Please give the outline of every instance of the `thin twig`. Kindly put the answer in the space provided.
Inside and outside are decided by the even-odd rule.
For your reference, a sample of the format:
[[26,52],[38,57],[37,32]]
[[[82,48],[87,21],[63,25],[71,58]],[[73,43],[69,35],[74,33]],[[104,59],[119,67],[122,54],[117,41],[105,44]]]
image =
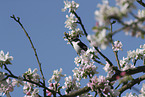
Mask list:
[[141,1],[143,0],[136,0],[138,3],[144,7],[145,7],[145,3],[143,2]]
[[94,61],[100,64],[105,66],[105,64],[100,61],[99,61],[94,58],[92,58],[93,60]]
[[71,44],[73,48],[74,48],[72,43],[70,39],[69,40],[69,36],[65,31],[64,34],[69,43]]
[[[127,28],[127,27],[131,27],[129,28],[133,30],[139,31],[143,34],[145,34],[145,31],[139,28],[140,27],[135,27],[132,25],[138,24],[136,23],[144,21],[145,18],[139,18],[134,15],[135,16],[134,17],[138,19],[138,21],[136,21],[130,24],[126,24],[122,21],[113,17],[112,18],[116,20],[122,25],[123,25],[123,27],[118,29],[111,33],[110,31],[107,36],[110,35],[115,35],[116,33],[121,31]],[[134,13],[130,12],[131,15],[133,15],[133,14]]]
[[139,19],[138,15],[137,17],[133,12],[130,12],[130,13],[134,18]]
[[[117,64],[119,68],[120,71],[121,69],[120,64],[118,56],[118,52],[114,51],[113,50],[117,63]],[[113,30],[112,27],[113,24],[117,22],[115,21],[114,20],[111,24],[111,34],[113,33],[112,30]],[[111,36],[111,40],[112,48],[114,46],[113,43],[112,35]]]
[[86,31],[81,19],[74,10],[72,13],[76,16],[79,21],[78,23],[80,24],[83,30],[86,37],[88,36],[88,33]]
[[13,75],[11,71],[7,68],[6,64],[4,64],[5,70],[6,70],[12,75]]
[[[35,56],[39,65],[40,72],[43,79],[43,84],[45,87],[45,80],[44,75],[42,69],[41,64],[39,60],[38,55],[35,48],[33,43],[30,37],[24,27],[20,21],[20,19],[21,18],[17,17],[17,20],[14,14],[13,16],[10,17],[13,18],[18,24],[19,22],[20,27],[21,26],[27,37],[28,38],[31,45],[35,54]],[[44,89],[44,96],[46,96],[46,89]]]
[[114,51],[115,56],[117,63],[117,64],[119,68],[120,71],[121,69],[120,62],[118,56],[118,52],[116,52]]
[[114,71],[115,69],[116,73],[121,72],[116,68],[115,68],[112,62],[101,52],[100,51],[96,46],[95,48],[100,55],[108,62],[113,69]]

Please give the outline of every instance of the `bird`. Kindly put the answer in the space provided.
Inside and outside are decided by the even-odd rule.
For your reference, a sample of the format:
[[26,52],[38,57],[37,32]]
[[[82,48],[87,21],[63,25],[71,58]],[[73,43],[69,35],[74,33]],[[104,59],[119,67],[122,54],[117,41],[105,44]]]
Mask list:
[[82,42],[81,41],[79,38],[73,38],[71,42],[72,42],[73,46],[73,47],[77,53],[79,56],[82,50],[87,51],[88,47]]

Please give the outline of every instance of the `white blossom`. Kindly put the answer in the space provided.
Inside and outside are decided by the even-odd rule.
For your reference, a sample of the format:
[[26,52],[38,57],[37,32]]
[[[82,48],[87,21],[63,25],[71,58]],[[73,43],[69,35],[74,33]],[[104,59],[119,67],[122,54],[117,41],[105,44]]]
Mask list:
[[[122,60],[120,60],[120,64],[122,69],[120,70],[124,70],[123,71],[128,69],[135,68],[134,64],[135,66],[135,64],[130,63],[131,60],[133,63],[138,60],[140,59],[144,61],[145,53],[145,46],[143,45],[141,45],[139,49],[138,47],[136,50],[131,51],[131,50],[127,52],[127,57],[125,58],[124,56]],[[144,63],[143,62],[143,64],[144,64]]]
[[66,25],[64,26],[67,28],[69,28],[69,30],[75,30],[76,26],[77,28],[77,24],[76,21],[77,23],[77,18],[75,18],[75,15],[71,13],[70,16],[66,15],[67,20],[65,22]]
[[113,68],[111,68],[109,63],[107,61],[106,64],[103,68],[107,73],[109,71]]
[[101,85],[101,87],[99,89],[103,92],[105,97],[109,97],[107,96],[111,97],[108,95],[112,94],[114,96],[112,97],[116,97],[119,96],[120,92],[116,91],[118,90],[112,89],[111,88],[109,85],[109,81],[105,79],[107,78],[101,75],[99,77],[95,76],[91,79],[91,81],[87,84],[89,88],[90,87],[92,91],[97,91],[95,90],[99,87],[96,86]]
[[105,48],[106,50],[106,48],[109,43],[108,39],[106,37],[106,31],[104,28],[102,31],[95,35],[88,35],[87,38],[90,42],[90,45],[95,47],[99,47],[104,50]]
[[119,41],[115,41],[113,47],[112,46],[113,51],[117,51],[122,50],[122,46],[123,46],[121,42]]
[[61,88],[66,89],[66,95],[69,91],[69,93],[77,90],[80,88],[80,83],[79,81],[78,83],[76,79],[71,77],[72,76],[66,77],[65,80],[64,86]]
[[66,76],[66,74],[62,74],[62,69],[61,67],[59,71],[58,69],[53,71],[53,75],[52,76],[49,80],[48,83],[51,83],[53,79],[55,82],[59,82],[61,78],[62,77]]
[[[6,96],[10,97],[9,94],[9,92],[13,92],[14,88],[13,83],[12,85],[12,80],[9,78],[5,79],[7,80],[0,81],[0,96],[8,95]],[[0,75],[2,78],[3,76],[4,78],[5,74],[1,72]]]
[[39,97],[38,92],[39,94],[39,89],[37,88],[33,88],[36,87],[32,84],[28,82],[25,82],[24,84],[23,91],[26,95],[23,97]]
[[138,13],[138,17],[140,18],[144,18],[145,16],[145,10],[140,10],[139,8]]
[[42,79],[37,72],[39,70],[36,68],[32,71],[30,67],[28,70],[29,71],[26,71],[23,75],[25,78],[29,80],[31,77],[31,80],[35,82],[39,82],[40,79]]
[[[140,95],[143,95],[142,97],[145,97],[145,83],[144,82],[141,89],[141,94]],[[141,96],[140,97],[141,97]]]
[[[133,4],[135,0],[116,0],[116,5],[117,5],[121,8],[119,9],[123,9],[123,7],[125,12],[125,8],[126,8],[126,12],[128,12],[133,8],[135,8],[135,5]],[[127,7],[125,7],[126,5]]]
[[67,0],[65,1],[64,2],[65,6],[64,7],[62,10],[63,11],[67,11],[65,10],[69,9],[69,12],[74,11],[76,11],[78,9],[79,5],[79,4],[74,1],[71,2]]
[[[145,30],[145,27],[143,23],[145,21],[143,20],[137,20],[139,19],[132,20],[132,19],[128,21],[125,21],[125,24],[130,25],[124,29],[125,34],[128,35],[139,37],[143,38],[142,37],[145,35],[141,32],[144,30]],[[142,29],[142,31],[140,30],[139,29]],[[138,29],[136,29],[137,27]],[[135,29],[137,30],[134,30]]]
[[73,75],[79,82],[82,78],[86,79],[88,75],[90,77],[91,77],[95,74],[97,74],[97,70],[96,72],[97,66],[95,66],[93,61],[92,60],[92,59],[94,55],[93,54],[97,55],[96,54],[96,53],[93,49],[89,49],[85,52],[86,51],[82,51],[80,56],[78,57],[79,56],[76,57],[74,62],[76,63],[77,67],[75,67],[75,69],[73,71],[74,75]]
[[0,64],[10,64],[10,61],[14,59],[13,58],[12,56],[9,56],[9,52],[7,52],[6,56],[2,50],[0,52]]
[[124,0],[115,0],[117,1],[117,5],[119,6],[113,6],[113,7],[109,5],[109,4],[108,0],[102,0],[103,2],[102,4],[98,4],[97,7],[99,7],[99,10],[96,10],[95,13],[95,17],[97,21],[98,21],[100,26],[106,25],[110,24],[110,19],[112,18],[123,19],[121,18],[127,16],[127,11],[128,13],[131,9],[132,8],[136,7],[133,5],[134,0],[128,0],[130,1],[126,0],[128,1]]

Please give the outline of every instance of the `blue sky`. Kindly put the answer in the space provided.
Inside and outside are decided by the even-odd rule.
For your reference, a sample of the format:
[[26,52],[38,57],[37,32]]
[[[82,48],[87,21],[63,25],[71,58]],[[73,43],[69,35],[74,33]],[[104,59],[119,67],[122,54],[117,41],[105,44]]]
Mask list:
[[[63,40],[63,33],[68,30],[64,27],[64,23],[66,19],[65,17],[66,13],[62,12],[61,11],[64,5],[63,0],[46,0],[42,1],[36,0],[22,1],[18,0],[12,1],[13,0],[9,0],[5,1],[0,1],[0,13],[1,11],[0,20],[0,34],[1,36],[0,41],[1,47],[0,45],[0,50],[2,50],[6,53],[8,50],[10,53],[14,58],[12,62],[13,64],[7,67],[16,75],[21,75],[30,68],[33,69],[38,67],[37,61],[34,55],[34,53],[28,40],[25,34],[21,28],[14,20],[9,17],[14,14],[16,17],[20,17],[22,23],[26,29],[30,36],[33,42],[38,54],[44,73],[45,76],[47,80],[51,77],[53,70],[61,68],[63,69],[63,73],[68,75],[72,75],[72,70],[75,66],[74,61],[74,57],[78,56],[77,55],[74,49]],[[88,33],[93,33],[91,29],[95,25],[94,12],[99,1],[95,0],[90,0],[92,1],[87,0],[77,1],[81,5],[77,11],[78,15],[82,18],[83,23]],[[139,47],[139,45],[144,43],[144,40],[138,38],[127,36],[126,37],[122,31],[121,33],[117,34],[116,35],[114,39],[117,39],[123,42],[123,52],[119,52],[120,58],[121,60],[123,55],[126,57],[126,51],[135,49]],[[116,62],[110,48],[106,49],[108,50],[102,52],[108,56],[109,59],[115,63]],[[19,95],[23,96],[22,88],[15,88],[14,92],[10,94],[12,97],[16,97]],[[87,43],[88,47],[89,45],[84,36],[83,38],[83,42]],[[100,67],[99,69],[100,73],[105,71],[102,71]]]

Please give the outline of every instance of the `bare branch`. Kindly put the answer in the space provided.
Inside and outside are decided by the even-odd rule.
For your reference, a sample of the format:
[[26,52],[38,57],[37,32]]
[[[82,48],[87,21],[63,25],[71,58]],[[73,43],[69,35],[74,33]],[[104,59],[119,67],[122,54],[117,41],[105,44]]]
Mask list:
[[[43,79],[43,84],[45,87],[45,80],[44,75],[42,69],[41,64],[39,60],[38,55],[35,48],[33,43],[30,37],[24,27],[20,21],[20,19],[21,18],[17,17],[17,20],[14,14],[13,16],[9,16],[12,18],[18,23],[19,23],[20,27],[21,26],[27,37],[28,38],[31,45],[35,54],[35,56],[39,65],[39,70],[40,68],[41,75]],[[44,96],[46,96],[46,89],[44,89]]]

